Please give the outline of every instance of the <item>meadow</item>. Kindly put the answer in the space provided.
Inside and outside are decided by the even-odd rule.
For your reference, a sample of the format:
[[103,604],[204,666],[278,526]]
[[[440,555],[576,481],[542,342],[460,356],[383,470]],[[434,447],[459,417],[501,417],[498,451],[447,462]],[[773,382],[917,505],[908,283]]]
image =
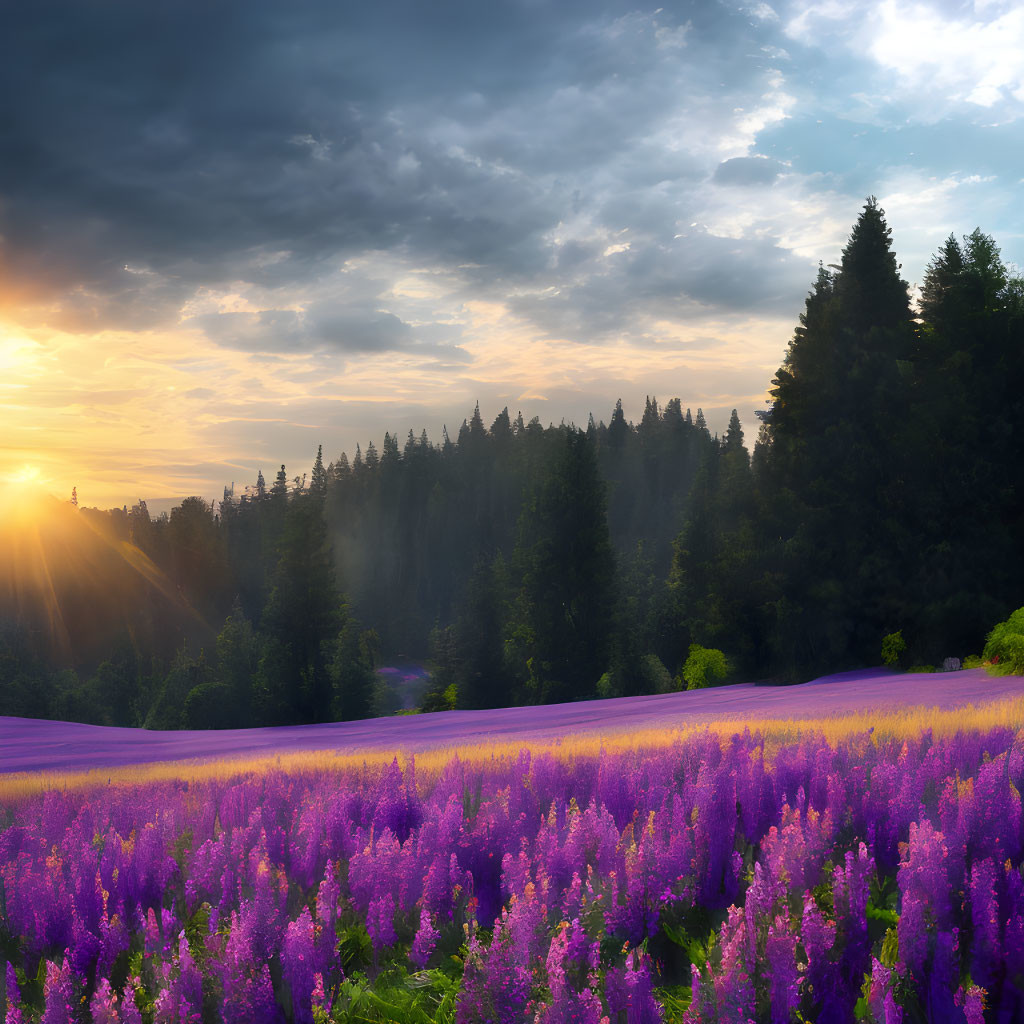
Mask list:
[[977,671],[901,677],[875,671],[781,689],[750,686],[553,707],[422,715],[335,726],[166,735],[9,719],[0,721],[0,949],[6,1022],[381,1021],[529,1022],[768,1021],[1011,1021],[1024,1017],[1024,833],[1020,793],[1024,780],[1024,678]]

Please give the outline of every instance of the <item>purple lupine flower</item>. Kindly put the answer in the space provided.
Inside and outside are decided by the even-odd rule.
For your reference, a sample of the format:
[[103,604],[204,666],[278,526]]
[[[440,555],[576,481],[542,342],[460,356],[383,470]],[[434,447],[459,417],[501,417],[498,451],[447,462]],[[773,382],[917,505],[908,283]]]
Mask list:
[[101,978],[98,982],[93,996],[90,1002],[90,1011],[93,1024],[121,1024],[121,1017],[118,1011],[118,1005],[119,1001],[117,995],[111,988],[109,981],[105,978]]
[[966,1024],[984,1024],[985,992],[984,988],[977,985],[971,985],[966,992],[963,1002],[964,1015],[966,1019]]
[[624,967],[608,970],[606,977],[606,1000],[613,1019],[625,1020],[627,1024],[660,1024],[663,1018],[661,1008],[654,996],[649,959],[635,950],[629,950]]
[[969,884],[971,921],[973,934],[971,949],[971,976],[981,987],[989,991],[993,991],[1003,957],[1000,936],[999,908],[996,892],[996,866],[990,857],[972,865]]
[[8,962],[5,966],[5,973],[6,1011],[4,1024],[24,1024],[24,1017],[18,1005],[20,1000],[20,993],[14,966]]
[[720,1021],[730,1024],[743,1024],[754,1015],[755,996],[754,977],[756,965],[754,936],[747,931],[751,926],[749,917],[739,908],[733,906],[729,908],[727,921],[722,924],[720,942],[722,957],[720,972],[714,976],[714,987]]
[[281,952],[283,974],[291,994],[293,1019],[296,1024],[312,1024],[312,993],[314,985],[314,926],[308,907],[303,907],[298,919],[287,925]]
[[202,1014],[203,996],[202,992],[203,982],[202,974],[193,957],[187,940],[183,932],[179,936],[175,961],[177,976],[174,989],[177,1002],[177,1024],[198,1024]]
[[371,899],[367,915],[367,929],[373,944],[374,950],[378,952],[393,945],[397,941],[397,937],[394,926],[395,906],[393,896],[389,891],[382,895]]
[[796,962],[797,936],[790,931],[787,916],[779,915],[769,927],[765,955],[769,972],[769,993],[772,1024],[788,1024],[799,1004],[801,975]]
[[139,985],[139,978],[129,978],[126,983],[119,1007],[120,1024],[143,1024],[141,1013],[136,1005],[135,994]]
[[834,922],[826,921],[811,893],[805,893],[803,915],[800,929],[801,941],[807,956],[806,982],[820,1001],[833,987],[833,963],[832,952],[836,937],[836,927]]
[[421,909],[419,928],[415,935],[410,952],[410,959],[420,970],[425,968],[433,952],[439,937],[439,932],[431,922],[431,916],[425,907]]
[[560,925],[551,941],[546,963],[547,976],[552,996],[552,1003],[542,1007],[535,1018],[536,1023],[557,1024],[564,1022],[575,1024],[602,1024],[603,1014],[601,999],[595,987],[597,983],[598,943],[589,939],[577,919],[569,923]]
[[45,1006],[41,1024],[73,1024],[77,1000],[74,980],[71,974],[68,957],[66,955],[61,966],[48,961],[46,965],[46,974],[44,982],[44,996]]
[[537,901],[534,885],[529,884],[522,898],[513,897],[494,923],[493,935],[489,946],[484,947],[474,929],[471,933],[456,1017],[458,1024],[469,1024],[489,1020],[512,1024],[526,1021],[536,976],[543,965],[544,927],[545,908]]
[[875,862],[864,843],[859,843],[856,857],[850,850],[846,852],[843,866],[835,868],[833,876],[833,899],[838,932],[844,943],[839,968],[839,981],[847,998],[855,1001],[856,993],[869,966],[869,945],[867,921],[867,907],[871,879],[875,873]]
[[877,959],[873,958],[867,1001],[867,1006],[876,1024],[901,1024],[902,1011],[895,1003],[892,988],[894,980],[894,971],[884,966]]
[[333,1004],[330,996],[326,993],[325,988],[323,975],[318,971],[314,976],[314,985],[311,997],[311,1003],[313,1008],[320,1009],[325,1015],[329,1017]]

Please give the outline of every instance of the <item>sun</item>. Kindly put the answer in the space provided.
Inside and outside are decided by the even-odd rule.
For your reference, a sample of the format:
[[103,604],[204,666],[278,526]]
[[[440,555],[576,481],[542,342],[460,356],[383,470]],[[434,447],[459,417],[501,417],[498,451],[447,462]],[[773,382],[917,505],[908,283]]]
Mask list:
[[46,511],[53,499],[47,488],[48,480],[43,475],[38,466],[27,464],[18,469],[0,476],[0,530],[5,532],[12,528],[23,528],[36,522]]
[[7,477],[7,482],[14,485],[30,485],[41,486],[45,483],[40,470],[37,466],[26,464],[19,469],[11,473]]

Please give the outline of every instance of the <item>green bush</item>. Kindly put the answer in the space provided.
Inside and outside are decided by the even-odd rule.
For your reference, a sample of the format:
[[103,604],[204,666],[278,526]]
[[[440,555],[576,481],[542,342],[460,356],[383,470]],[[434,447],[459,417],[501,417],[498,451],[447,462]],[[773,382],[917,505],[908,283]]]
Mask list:
[[1007,620],[996,625],[987,637],[983,655],[986,660],[992,663],[991,671],[997,674],[1024,674],[1024,606],[1013,612]]
[[881,646],[881,657],[884,665],[894,667],[898,665],[901,657],[907,648],[901,630],[884,636]]
[[671,692],[673,688],[673,680],[671,675],[657,655],[652,653],[643,658],[642,671],[645,686],[644,693],[660,694]]
[[703,647],[692,643],[689,648],[689,655],[685,663],[681,674],[687,690],[707,687],[711,678],[720,680],[725,678],[729,669],[728,662],[723,652],[717,649]]
[[972,669],[982,667],[984,659],[979,655],[970,655],[965,657],[962,664],[964,669]]
[[606,699],[621,696],[616,687],[612,672],[605,672],[600,678],[596,685],[596,692],[599,699]]
[[231,728],[238,709],[233,706],[231,690],[226,685],[216,682],[205,682],[191,689],[186,698],[183,711],[184,728],[194,730]]

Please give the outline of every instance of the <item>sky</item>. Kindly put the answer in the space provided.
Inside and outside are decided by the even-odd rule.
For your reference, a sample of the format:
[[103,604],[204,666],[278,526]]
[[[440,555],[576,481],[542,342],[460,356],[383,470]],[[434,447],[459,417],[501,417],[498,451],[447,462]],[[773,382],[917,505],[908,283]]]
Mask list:
[[601,0],[459,2],[280,0],[43,0],[8,6],[0,49],[0,481],[35,483],[103,508],[147,499],[153,511],[193,493],[211,499],[286,465],[289,477],[309,471],[320,443],[327,461],[391,433],[456,431],[478,401],[487,425],[505,407],[546,424],[609,418],[617,398],[636,421],[648,395],[704,410],[712,430],[721,430],[737,407],[750,440],[819,262],[835,263],[867,195],[879,196],[906,279],[914,286],[943,238],[979,227],[994,236],[1007,262],[1023,265],[1024,9],[1019,2],[691,2],[656,8]]

